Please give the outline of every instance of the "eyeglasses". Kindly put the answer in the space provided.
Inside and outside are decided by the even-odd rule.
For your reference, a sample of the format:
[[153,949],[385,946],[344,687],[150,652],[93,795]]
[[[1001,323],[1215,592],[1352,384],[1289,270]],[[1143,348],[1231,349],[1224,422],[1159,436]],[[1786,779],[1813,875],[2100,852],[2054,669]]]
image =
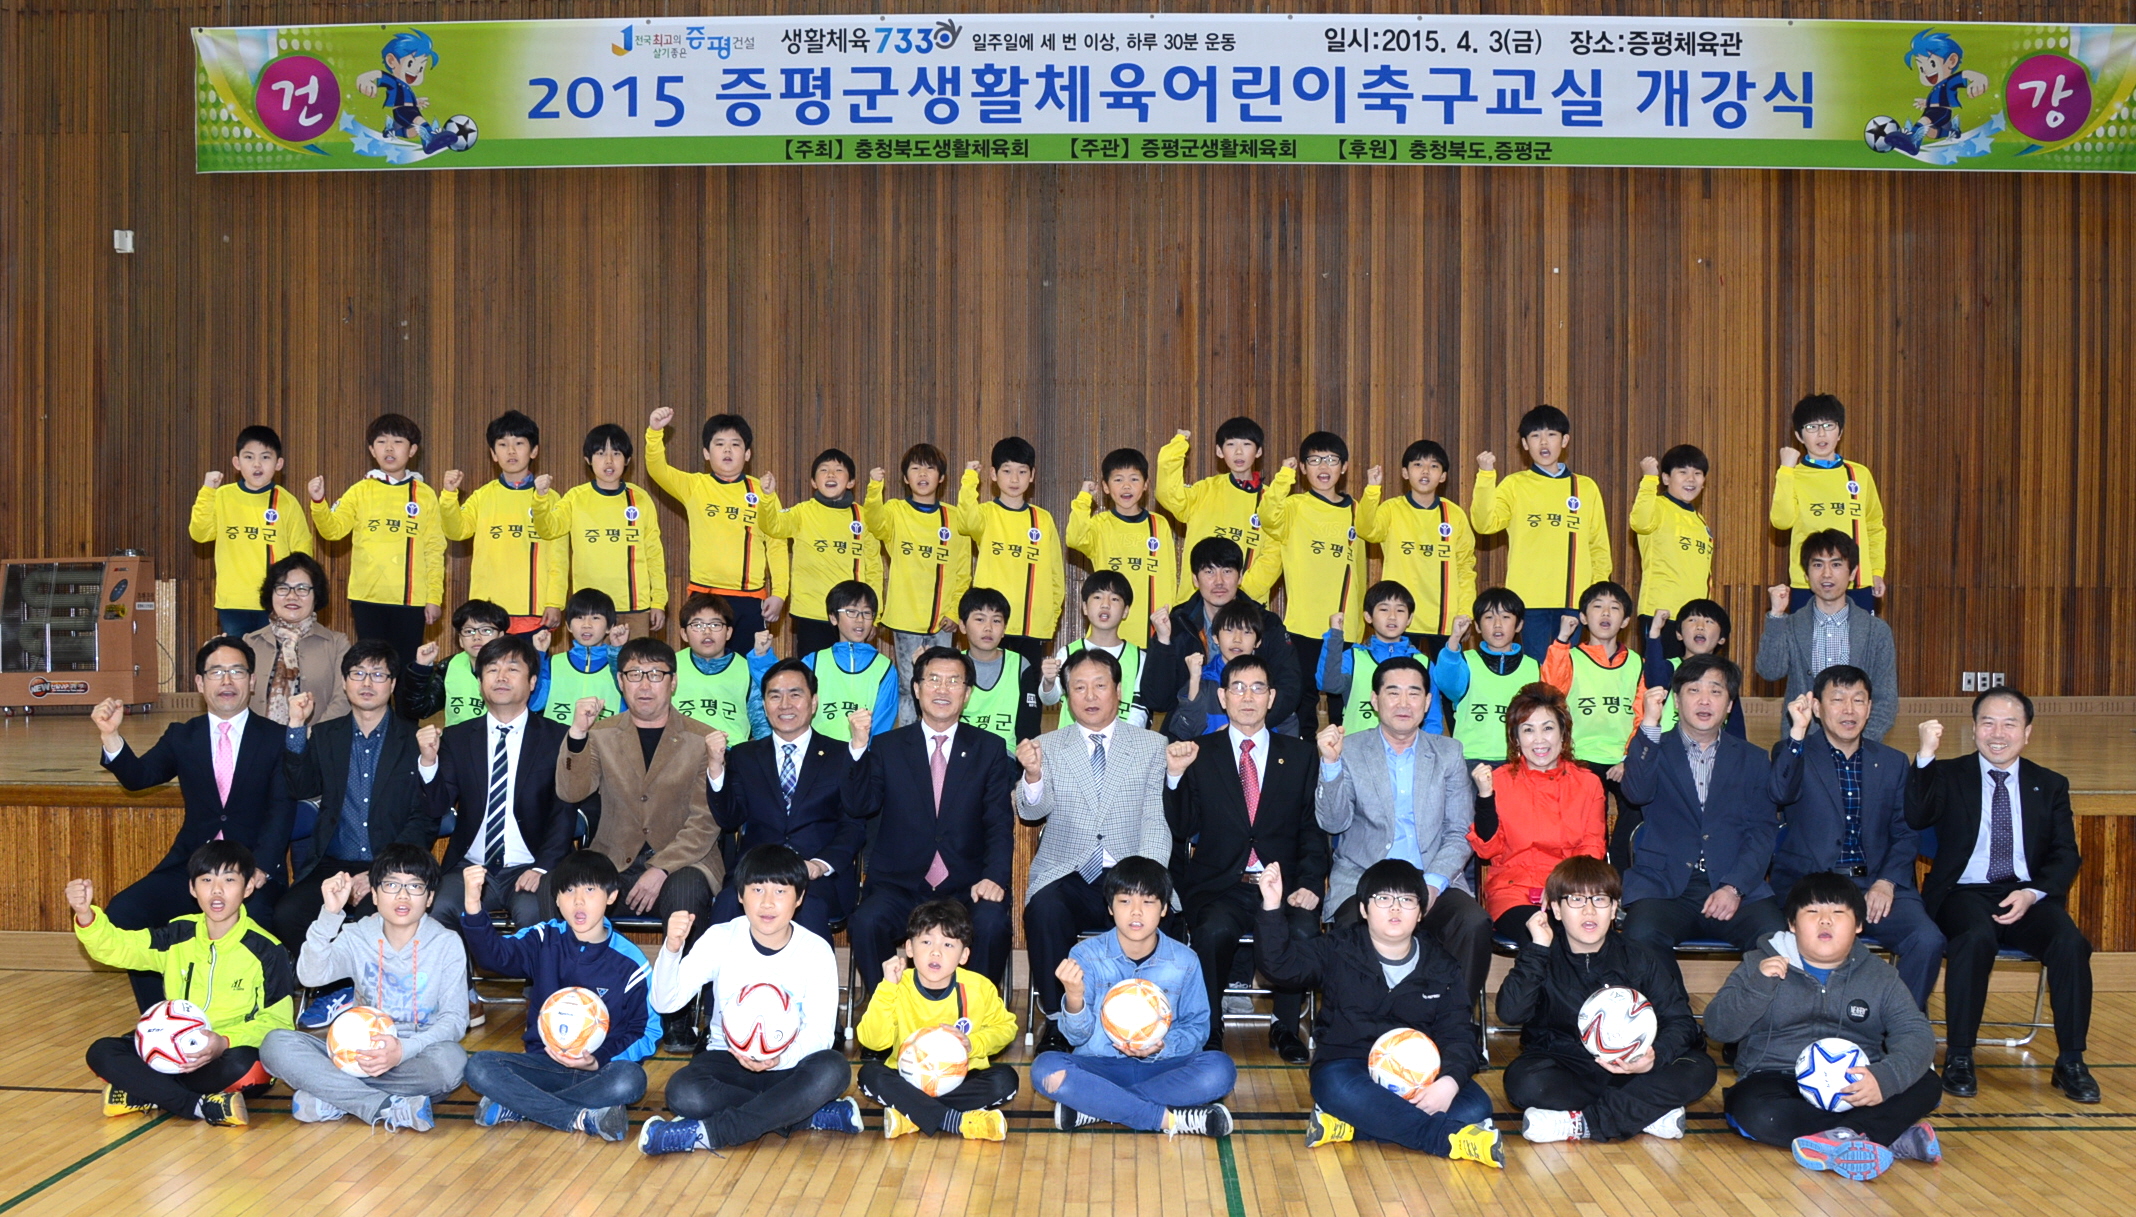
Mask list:
[[649,682],[658,683],[666,681],[674,674],[670,671],[659,669],[634,669],[621,672],[621,677],[627,683],[636,684]]
[[471,625],[461,628],[458,632],[459,637],[466,639],[493,639],[499,636],[502,632],[494,627],[485,625]]
[[419,881],[403,881],[388,879],[376,885],[378,891],[389,895],[404,894],[412,896],[422,896],[428,892],[427,884]]
[[1265,682],[1233,682],[1224,686],[1229,693],[1258,696],[1267,694],[1270,690],[1270,686]]
[[345,673],[345,679],[358,683],[381,684],[391,682],[394,678],[390,671],[358,668]]
[[206,679],[218,681],[234,681],[251,675],[250,670],[242,667],[212,667],[204,670],[201,674]]
[[273,590],[276,595],[312,595],[316,590],[314,586],[309,584],[292,584],[285,583],[276,585]]
[[1838,424],[1828,421],[1809,423],[1799,429],[1804,434],[1813,434],[1836,433],[1841,429]]
[[731,631],[733,627],[725,620],[716,618],[692,620],[684,627],[688,632],[697,633],[707,633],[715,631]]
[[838,610],[836,615],[856,621],[871,620],[876,616],[875,610],[860,606],[849,606]]
[[1316,454],[1306,458],[1303,463],[1309,467],[1330,468],[1339,467],[1344,461],[1332,454]]
[[951,689],[963,687],[966,683],[964,676],[958,673],[930,673],[923,677],[922,683],[931,687]]
[[1408,894],[1381,893],[1370,898],[1369,902],[1373,907],[1384,910],[1415,911],[1420,905],[1418,898]]
[[1562,903],[1571,909],[1585,909],[1590,907],[1605,909],[1615,905],[1616,898],[1606,895],[1573,894],[1562,897]]

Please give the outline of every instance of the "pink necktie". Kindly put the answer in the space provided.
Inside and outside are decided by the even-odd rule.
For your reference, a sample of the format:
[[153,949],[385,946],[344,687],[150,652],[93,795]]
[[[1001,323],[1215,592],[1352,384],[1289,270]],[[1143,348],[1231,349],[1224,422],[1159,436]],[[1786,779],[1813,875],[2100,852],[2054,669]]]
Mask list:
[[[1251,756],[1255,745],[1252,739],[1241,740],[1241,753],[1239,774],[1250,827],[1256,821],[1260,793],[1259,775],[1252,762]],[[1248,866],[1254,868],[1260,866],[1257,851],[1250,851]]]
[[213,762],[215,776],[221,801],[227,805],[234,775],[234,748],[231,736],[233,724],[225,721],[217,723],[219,734],[215,747]]
[[[930,767],[935,806],[939,816],[946,775],[947,760],[946,755],[947,736],[936,736],[934,742],[934,749],[930,759]],[[924,879],[930,888],[938,887],[947,877],[948,871],[941,854],[937,850]]]

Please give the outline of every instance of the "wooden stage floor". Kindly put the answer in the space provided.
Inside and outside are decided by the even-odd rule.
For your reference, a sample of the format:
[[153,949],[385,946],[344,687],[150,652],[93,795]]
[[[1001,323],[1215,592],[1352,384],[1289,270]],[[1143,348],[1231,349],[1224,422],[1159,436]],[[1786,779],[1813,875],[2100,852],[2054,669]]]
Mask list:
[[[102,1118],[96,1081],[81,1062],[88,1038],[122,1030],[131,1010],[123,978],[109,973],[0,971],[0,1006],[14,1010],[26,1047],[0,1060],[0,1138],[14,1147],[0,1163],[0,1213],[342,1214],[425,1211],[549,1215],[908,1213],[1090,1214],[1094,1213],[1511,1214],[1650,1217],[1671,1213],[1996,1215],[2053,1197],[2056,1213],[2123,1214],[2128,1199],[2114,1180],[2136,1163],[2136,995],[2100,993],[2091,1057],[2106,1095],[2098,1107],[2072,1105],[2047,1085],[2051,1032],[2028,1050],[1982,1050],[1983,1095],[1948,1101],[1936,1119],[1947,1157],[1938,1167],[1905,1162],[1869,1185],[1801,1171],[1784,1152],[1746,1142],[1721,1121],[1718,1089],[1694,1108],[1686,1140],[1535,1146],[1511,1135],[1504,1173],[1370,1144],[1305,1149],[1301,1113],[1310,1106],[1305,1068],[1281,1065],[1250,1028],[1234,1029],[1243,1068],[1231,1102],[1240,1130],[1224,1142],[1110,1131],[1058,1133],[1027,1085],[1011,1107],[1009,1139],[1000,1145],[915,1136],[883,1141],[876,1109],[866,1103],[870,1130],[856,1137],[810,1132],[714,1154],[646,1160],[633,1148],[527,1126],[476,1129],[465,1089],[438,1107],[439,1126],[429,1134],[377,1132],[353,1123],[309,1127],[289,1119],[286,1092],[256,1102],[250,1128],[220,1129],[159,1117]],[[468,1047],[516,1048],[521,1023],[514,1007],[496,1007]],[[680,1060],[653,1061],[653,1086],[633,1123],[656,1110],[663,1082]],[[1993,998],[1989,1014],[2021,1015],[2031,1008],[2027,992]],[[1493,1051],[1501,1066],[1515,1046],[1501,1040]],[[1019,1046],[1006,1059],[1023,1069],[1029,1052]],[[1481,1081],[1502,1100],[1496,1070]],[[1500,1125],[1519,1127],[1500,1102]]]

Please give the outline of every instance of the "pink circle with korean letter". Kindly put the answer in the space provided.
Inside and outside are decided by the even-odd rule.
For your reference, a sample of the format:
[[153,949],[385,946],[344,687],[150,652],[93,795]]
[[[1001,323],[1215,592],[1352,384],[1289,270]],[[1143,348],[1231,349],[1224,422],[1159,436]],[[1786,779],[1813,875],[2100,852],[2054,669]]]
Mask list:
[[306,143],[328,132],[339,114],[341,98],[339,84],[332,70],[319,59],[304,55],[291,55],[273,61],[261,72],[255,92],[255,106],[263,126],[272,137],[290,143]]
[[2005,105],[2012,127],[2025,136],[2040,143],[2058,143],[2077,135],[2092,112],[2093,94],[2087,71],[2082,64],[2060,54],[2035,54],[2013,68],[2003,86]]

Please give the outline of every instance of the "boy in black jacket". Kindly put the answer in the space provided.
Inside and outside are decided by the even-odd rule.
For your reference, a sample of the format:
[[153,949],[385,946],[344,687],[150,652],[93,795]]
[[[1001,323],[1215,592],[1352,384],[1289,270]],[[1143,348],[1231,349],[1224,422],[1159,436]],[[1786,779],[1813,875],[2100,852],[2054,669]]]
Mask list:
[[[1315,1102],[1307,1130],[1308,1148],[1365,1137],[1441,1156],[1504,1168],[1500,1134],[1485,1123],[1492,1109],[1490,1097],[1471,1077],[1482,1065],[1478,1031],[1471,1017],[1462,965],[1418,929],[1426,904],[1424,876],[1414,864],[1388,858],[1364,870],[1356,889],[1362,919],[1310,940],[1292,941],[1282,908],[1286,890],[1280,865],[1271,863],[1260,873],[1261,904],[1255,930],[1258,965],[1280,987],[1321,989],[1310,1085]],[[1373,1081],[1366,1060],[1379,1036],[1399,1028],[1414,1028],[1432,1039],[1441,1054],[1440,1074],[1412,1103]]]
[[[1622,885],[1616,868],[1596,858],[1577,855],[1557,864],[1545,881],[1547,912],[1539,909],[1527,924],[1530,940],[1523,943],[1496,999],[1500,1019],[1522,1027],[1522,1053],[1506,1068],[1503,1081],[1508,1103],[1524,1110],[1522,1133],[1531,1142],[1622,1139],[1641,1133],[1674,1140],[1685,1135],[1685,1107],[1711,1090],[1717,1071],[1691,1009],[1675,958],[1611,932]],[[1598,1060],[1581,1035],[1576,1019],[1583,1003],[1598,989],[1623,986],[1642,993],[1658,1018],[1653,1045],[1624,1062]]]

